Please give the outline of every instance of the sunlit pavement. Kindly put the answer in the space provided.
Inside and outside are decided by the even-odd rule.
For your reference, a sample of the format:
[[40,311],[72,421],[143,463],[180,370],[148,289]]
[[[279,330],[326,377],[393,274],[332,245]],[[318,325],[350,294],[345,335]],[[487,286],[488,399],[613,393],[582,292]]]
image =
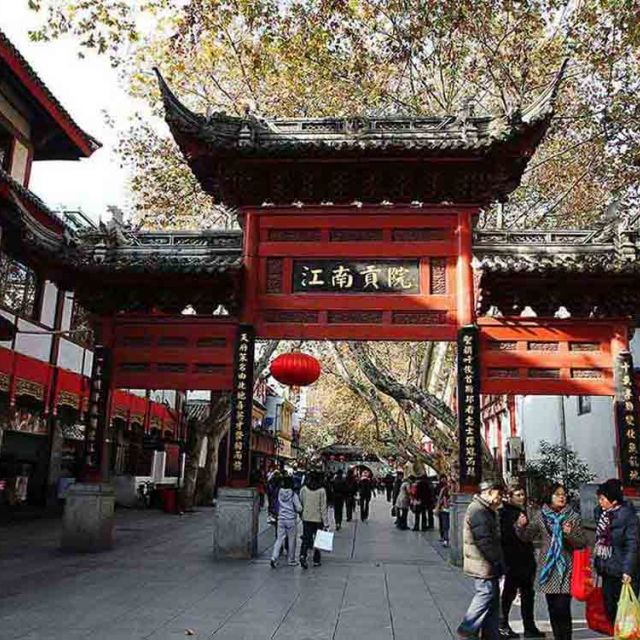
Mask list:
[[[211,557],[212,510],[204,510],[188,516],[170,516],[154,511],[118,513],[117,547],[111,552],[95,555],[66,555],[57,550],[59,522],[55,520],[18,523],[0,528],[0,639],[45,640],[136,640],[144,638],[159,640],[191,637],[236,640],[419,640],[451,639],[472,594],[471,581],[448,564],[435,532],[397,531],[392,525],[388,504],[381,496],[372,502],[371,521],[346,523],[336,535],[335,553],[324,555],[322,566],[305,571],[285,565],[273,571],[267,563],[274,530],[266,528],[260,537],[261,556],[255,561],[214,562]],[[583,606],[574,603],[575,639],[604,638],[585,629]],[[546,608],[541,597],[537,603],[541,628],[548,629]],[[520,630],[518,606],[513,607],[513,628]]]

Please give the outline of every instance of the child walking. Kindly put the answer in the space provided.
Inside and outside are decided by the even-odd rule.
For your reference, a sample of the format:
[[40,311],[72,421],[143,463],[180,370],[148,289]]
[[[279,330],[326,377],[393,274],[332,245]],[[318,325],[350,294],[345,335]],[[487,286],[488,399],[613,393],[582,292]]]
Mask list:
[[278,507],[277,536],[273,549],[270,563],[271,567],[275,569],[283,545],[287,540],[288,550],[288,562],[289,566],[298,566],[295,560],[296,544],[297,522],[297,517],[302,511],[302,506],[299,497],[293,490],[293,479],[289,476],[285,476],[282,480],[282,485],[277,495]]

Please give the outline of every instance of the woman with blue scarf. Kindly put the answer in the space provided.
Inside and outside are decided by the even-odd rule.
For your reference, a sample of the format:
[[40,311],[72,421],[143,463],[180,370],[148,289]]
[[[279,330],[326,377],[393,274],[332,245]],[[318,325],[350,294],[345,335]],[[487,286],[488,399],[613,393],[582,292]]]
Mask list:
[[551,488],[546,500],[541,509],[533,515],[530,522],[523,513],[516,524],[516,533],[521,539],[534,542],[541,541],[542,545],[539,551],[537,563],[536,590],[545,593],[554,640],[570,640],[572,636],[571,601],[570,587],[571,579],[573,550],[584,547],[586,542],[580,517],[568,504],[566,491],[563,485],[556,483]]

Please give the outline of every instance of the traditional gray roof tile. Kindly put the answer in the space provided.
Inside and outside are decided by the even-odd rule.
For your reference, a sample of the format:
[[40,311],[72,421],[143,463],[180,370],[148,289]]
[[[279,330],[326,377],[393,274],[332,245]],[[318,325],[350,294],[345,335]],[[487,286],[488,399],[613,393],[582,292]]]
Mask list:
[[476,232],[474,240],[474,252],[476,267],[485,274],[534,273],[600,274],[609,273],[631,274],[640,272],[640,263],[637,259],[640,246],[638,235],[635,231],[616,230],[612,233],[603,233],[603,229],[583,230],[527,231],[505,231],[493,229]]
[[240,269],[242,265],[242,231],[160,232],[131,231],[121,227],[113,226],[98,232],[89,232],[80,237],[78,253],[91,269],[103,271],[159,274],[163,273],[202,274],[221,273]]
[[268,120],[250,115],[240,117],[217,112],[207,116],[194,113],[178,100],[156,68],[165,108],[166,119],[176,138],[185,135],[199,141],[220,154],[249,157],[256,156],[371,155],[399,155],[408,151],[430,155],[442,153],[486,153],[495,145],[511,140],[526,130],[548,121],[553,111],[554,102],[564,71],[564,64],[555,79],[526,110],[517,113],[509,120],[501,116],[474,117],[471,113],[433,117],[371,117],[272,119]]

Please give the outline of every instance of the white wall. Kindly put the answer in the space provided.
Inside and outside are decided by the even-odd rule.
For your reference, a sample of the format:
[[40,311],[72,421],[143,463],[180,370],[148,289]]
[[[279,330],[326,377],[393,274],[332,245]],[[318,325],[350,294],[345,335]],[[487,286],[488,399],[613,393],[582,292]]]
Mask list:
[[[45,334],[41,335],[17,333],[15,343],[15,350],[19,353],[26,355],[45,362],[49,362],[51,350],[52,336]],[[39,326],[21,319],[18,319],[18,331],[40,332],[45,330]]]
[[66,339],[62,338],[60,341],[58,356],[57,366],[75,373],[82,374],[83,370],[83,360],[85,349],[82,347]]
[[615,436],[611,397],[591,397],[591,412],[578,416],[578,399],[574,396],[527,396],[516,398],[519,433],[523,439],[527,461],[535,459],[540,441],[545,440],[552,443],[561,443],[561,402],[564,402],[564,410],[567,442],[589,466],[597,481],[603,481],[608,478],[617,476],[615,444]]
[[71,323],[72,312],[73,310],[74,296],[73,292],[65,291],[64,294],[64,300],[61,321],[61,330],[66,331],[70,329]]
[[45,281],[43,289],[42,306],[40,316],[40,322],[50,329],[54,327],[56,310],[57,298],[58,290],[55,284],[49,281]]

